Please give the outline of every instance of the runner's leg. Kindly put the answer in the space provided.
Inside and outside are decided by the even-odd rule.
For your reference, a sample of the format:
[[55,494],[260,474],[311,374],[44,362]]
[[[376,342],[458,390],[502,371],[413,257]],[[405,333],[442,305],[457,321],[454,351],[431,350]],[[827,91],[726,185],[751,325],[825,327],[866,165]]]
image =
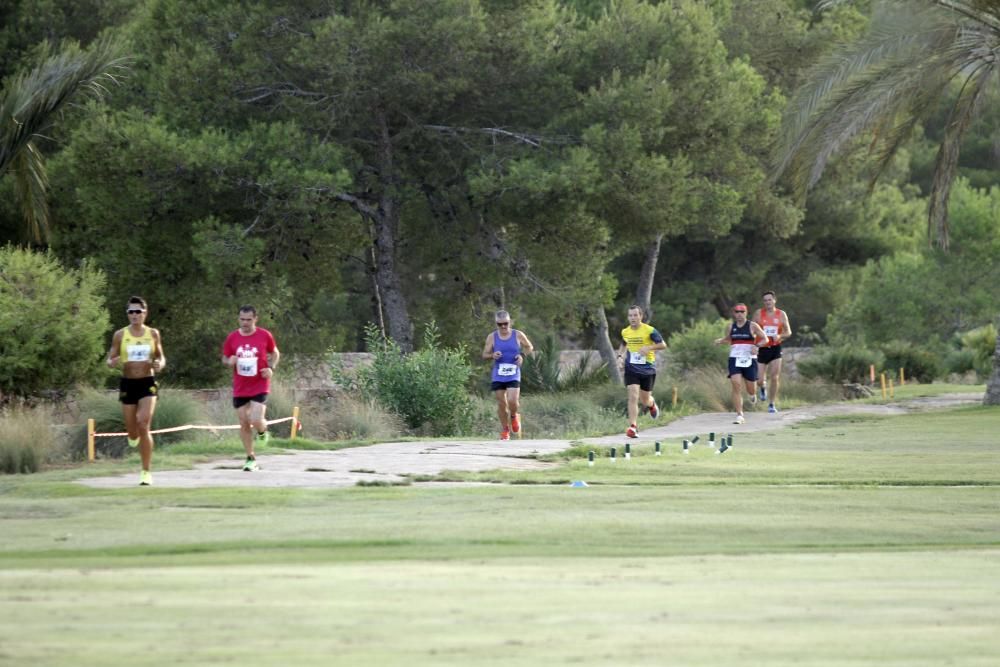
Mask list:
[[142,464],[142,469],[148,471],[151,469],[151,459],[153,448],[153,440],[151,432],[151,424],[157,401],[157,396],[148,396],[141,399],[136,407],[135,416],[136,427],[138,431],[140,455]]
[[768,399],[770,404],[776,404],[780,387],[780,375],[782,364],[782,358],[779,357],[773,360],[767,367],[767,374],[770,387]]
[[501,431],[509,431],[510,426],[509,421],[507,390],[503,389],[499,389],[494,392],[497,403],[497,412],[501,427]]

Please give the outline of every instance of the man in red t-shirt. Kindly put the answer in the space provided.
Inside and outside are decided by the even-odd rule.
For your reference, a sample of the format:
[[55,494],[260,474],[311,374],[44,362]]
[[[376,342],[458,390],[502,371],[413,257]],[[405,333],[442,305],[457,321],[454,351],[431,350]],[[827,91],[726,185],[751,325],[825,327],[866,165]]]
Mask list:
[[243,471],[255,471],[259,469],[255,458],[254,445],[256,428],[256,439],[266,444],[269,438],[265,416],[266,402],[270,387],[270,380],[279,361],[280,353],[271,332],[257,326],[257,312],[253,306],[245,305],[239,309],[239,328],[228,335],[222,347],[222,363],[233,368],[233,406],[237,409],[241,428],[240,434],[247,456]]

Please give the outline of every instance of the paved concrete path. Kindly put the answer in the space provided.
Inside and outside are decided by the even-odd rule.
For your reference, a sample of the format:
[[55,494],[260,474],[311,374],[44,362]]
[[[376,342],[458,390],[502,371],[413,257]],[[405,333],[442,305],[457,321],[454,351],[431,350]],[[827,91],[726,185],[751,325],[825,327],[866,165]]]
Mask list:
[[[287,450],[279,454],[257,456],[261,470],[253,473],[242,472],[243,457],[218,460],[200,464],[189,470],[157,470],[154,454],[154,482],[157,487],[182,488],[209,487],[278,487],[323,488],[352,486],[362,482],[404,482],[408,475],[434,475],[447,470],[478,471],[496,469],[542,469],[556,464],[535,460],[534,456],[559,452],[570,447],[570,441],[559,439],[527,439],[504,442],[482,439],[455,441],[396,442],[332,451]],[[773,415],[762,412],[747,413],[747,423],[734,425],[731,413],[706,413],[683,418],[661,427],[642,430],[638,439],[630,440],[621,435],[586,438],[583,442],[598,445],[663,442],[698,436],[705,440],[709,432],[735,434],[771,430],[822,416],[845,414],[895,414],[982,402],[982,393],[965,393],[880,405],[849,402],[799,407]],[[138,473],[80,479],[78,483],[97,488],[129,488],[137,485]]]

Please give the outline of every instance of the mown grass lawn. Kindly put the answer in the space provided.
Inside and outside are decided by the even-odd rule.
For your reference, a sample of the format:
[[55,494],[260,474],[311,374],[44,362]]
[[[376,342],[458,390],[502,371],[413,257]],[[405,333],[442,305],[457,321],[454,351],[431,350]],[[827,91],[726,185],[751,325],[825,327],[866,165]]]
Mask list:
[[[586,447],[578,447],[554,469],[527,473],[449,474],[449,478],[504,480],[517,483],[480,486],[425,485],[327,490],[154,489],[96,490],[73,483],[74,470],[0,478],[0,665],[470,665],[994,665],[1000,653],[1000,409],[965,408],[905,416],[826,418],[779,431],[741,435],[732,451],[717,456],[702,444],[685,458],[678,442],[664,443],[664,456],[640,449],[631,461],[587,466]],[[572,489],[563,483],[579,478],[591,486]]]

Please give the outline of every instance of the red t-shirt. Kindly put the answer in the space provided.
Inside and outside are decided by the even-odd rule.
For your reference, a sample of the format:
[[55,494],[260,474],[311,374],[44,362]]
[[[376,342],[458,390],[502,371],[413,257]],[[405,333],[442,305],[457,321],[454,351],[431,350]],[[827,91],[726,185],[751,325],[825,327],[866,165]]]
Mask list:
[[273,335],[267,330],[257,326],[253,334],[245,335],[238,329],[229,334],[223,345],[222,354],[227,357],[235,355],[238,359],[233,371],[233,397],[250,397],[269,392],[270,381],[259,374],[264,368],[268,368],[267,353],[272,352],[277,348]]

